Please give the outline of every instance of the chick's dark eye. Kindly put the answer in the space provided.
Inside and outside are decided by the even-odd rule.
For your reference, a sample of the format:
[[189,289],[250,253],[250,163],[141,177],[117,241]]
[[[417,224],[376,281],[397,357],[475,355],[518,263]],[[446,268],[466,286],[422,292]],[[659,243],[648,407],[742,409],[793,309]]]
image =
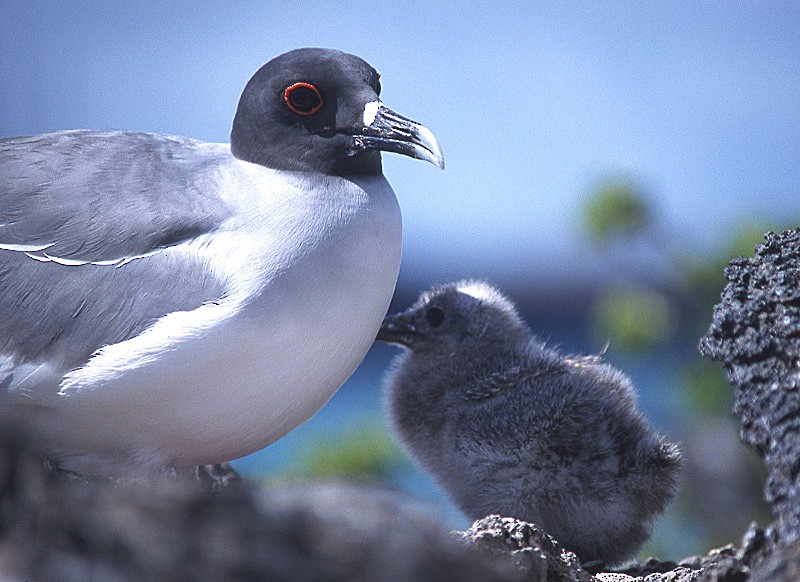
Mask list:
[[307,116],[316,113],[323,105],[324,101],[320,92],[317,87],[309,83],[299,82],[291,85],[284,90],[284,102],[291,111],[299,115]]
[[426,320],[431,327],[438,327],[444,322],[445,318],[445,314],[443,310],[437,307],[432,307],[428,309],[425,315]]

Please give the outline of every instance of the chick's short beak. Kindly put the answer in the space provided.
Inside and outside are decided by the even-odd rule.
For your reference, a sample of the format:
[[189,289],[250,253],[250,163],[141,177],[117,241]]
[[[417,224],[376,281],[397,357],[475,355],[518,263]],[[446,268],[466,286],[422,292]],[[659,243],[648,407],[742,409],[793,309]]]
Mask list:
[[385,317],[375,340],[389,343],[397,344],[410,347],[414,340],[419,334],[414,324],[413,319],[408,312],[404,312],[397,314]]

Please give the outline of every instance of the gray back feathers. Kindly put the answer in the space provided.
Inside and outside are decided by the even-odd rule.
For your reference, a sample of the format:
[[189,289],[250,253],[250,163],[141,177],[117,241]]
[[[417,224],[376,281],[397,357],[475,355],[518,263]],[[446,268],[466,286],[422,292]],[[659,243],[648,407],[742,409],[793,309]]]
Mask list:
[[26,138],[0,139],[0,244],[40,247],[49,255],[71,260],[107,261],[145,254],[157,248],[171,245],[214,229],[226,215],[226,209],[219,200],[191,182],[191,178],[205,178],[204,170],[219,160],[219,156],[199,156],[200,143],[187,138],[127,132],[63,131]]
[[[199,151],[200,143],[186,138],[122,132],[72,131],[0,140],[0,296],[0,354],[18,363],[48,359],[68,369],[83,364],[96,349],[137,335],[158,318],[173,311],[194,309],[223,295],[223,283],[208,276],[200,264],[176,260],[167,253],[152,254],[216,229],[229,214],[222,202],[192,182],[208,178],[208,168],[218,161],[219,153]],[[161,195],[166,188],[171,196]]]

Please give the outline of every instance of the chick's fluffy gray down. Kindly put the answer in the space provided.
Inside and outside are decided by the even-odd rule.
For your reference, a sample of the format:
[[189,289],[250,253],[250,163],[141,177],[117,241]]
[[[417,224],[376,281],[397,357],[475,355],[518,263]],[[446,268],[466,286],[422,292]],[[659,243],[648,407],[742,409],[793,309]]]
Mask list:
[[387,409],[393,429],[413,458],[442,486],[469,518],[476,519],[493,513],[533,522],[543,527],[584,561],[595,560],[616,563],[631,556],[649,537],[652,519],[663,510],[676,491],[681,458],[677,447],[656,433],[636,408],[634,389],[628,377],[596,357],[567,357],[534,338],[510,301],[485,283],[466,281],[435,288],[423,294],[415,305],[406,312],[386,318],[378,339],[402,345],[405,349],[395,360],[386,382]]

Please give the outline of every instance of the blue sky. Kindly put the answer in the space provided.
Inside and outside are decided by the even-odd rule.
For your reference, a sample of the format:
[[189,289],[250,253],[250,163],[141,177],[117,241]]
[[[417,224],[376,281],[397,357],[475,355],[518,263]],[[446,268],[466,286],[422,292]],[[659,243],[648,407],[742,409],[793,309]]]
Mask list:
[[227,141],[238,97],[249,76],[268,58],[300,46],[332,46],[364,57],[380,71],[387,105],[428,125],[440,139],[447,162],[447,171],[396,155],[385,155],[385,172],[394,186],[404,212],[406,250],[403,267],[434,281],[467,275],[489,276],[501,284],[514,277],[530,280],[604,270],[601,259],[589,256],[577,229],[577,211],[592,187],[607,176],[631,176],[641,182],[677,237],[699,241],[698,249],[711,248],[742,218],[800,217],[800,5],[790,2],[521,2],[517,3],[329,2],[144,3],[119,1],[38,3],[4,0],[0,22],[0,135],[19,135],[66,128],[113,128],[180,134],[212,141]]

